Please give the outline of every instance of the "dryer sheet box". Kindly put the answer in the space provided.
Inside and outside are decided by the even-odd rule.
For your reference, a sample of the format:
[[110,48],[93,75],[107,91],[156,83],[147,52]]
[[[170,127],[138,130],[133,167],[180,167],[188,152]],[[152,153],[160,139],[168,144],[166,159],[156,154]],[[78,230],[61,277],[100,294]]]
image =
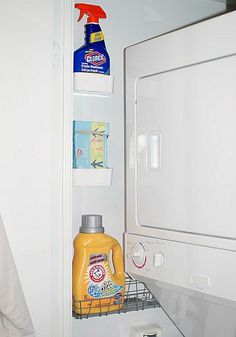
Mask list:
[[87,169],[89,168],[94,169],[102,169],[107,168],[107,141],[109,134],[109,123],[104,122],[84,121],[73,121],[73,169],[80,169],[82,168]]

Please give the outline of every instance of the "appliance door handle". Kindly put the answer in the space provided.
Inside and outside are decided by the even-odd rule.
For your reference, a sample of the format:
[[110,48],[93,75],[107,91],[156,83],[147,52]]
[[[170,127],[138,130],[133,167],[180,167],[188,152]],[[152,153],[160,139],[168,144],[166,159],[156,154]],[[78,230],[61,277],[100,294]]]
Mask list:
[[147,150],[146,165],[148,170],[159,170],[161,167],[161,131],[149,131],[147,135]]

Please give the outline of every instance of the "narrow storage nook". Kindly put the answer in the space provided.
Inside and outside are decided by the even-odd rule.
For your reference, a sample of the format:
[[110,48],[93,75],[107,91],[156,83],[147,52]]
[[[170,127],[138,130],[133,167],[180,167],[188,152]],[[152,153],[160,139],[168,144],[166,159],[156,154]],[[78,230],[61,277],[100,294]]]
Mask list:
[[[118,240],[123,249],[123,235],[125,231],[124,218],[124,101],[124,92],[123,51],[125,47],[137,41],[133,32],[128,32],[128,22],[125,28],[121,26],[118,12],[123,14],[119,4],[104,1],[95,4],[101,6],[107,14],[107,18],[99,23],[102,29],[107,50],[110,57],[110,75],[81,72],[73,73],[73,110],[72,145],[73,149],[72,192],[72,240],[78,235],[82,215],[89,214],[102,214],[105,232]],[[156,321],[155,317],[159,307],[158,303],[144,283],[133,280],[128,274],[126,278],[125,293],[121,303],[117,305],[116,310],[111,310],[114,298],[110,296],[110,303],[106,306],[106,311],[102,310],[102,299],[76,301],[72,299],[73,314],[72,327],[72,336],[86,336],[92,334],[92,327],[98,331],[98,335],[104,336],[109,325],[117,325],[121,320],[126,327],[130,319],[123,314],[134,315],[131,311],[143,313],[147,320],[151,314],[152,322]],[[75,148],[75,136],[81,125],[75,131],[75,123],[94,123],[92,133],[96,128],[96,123],[103,123],[108,126],[106,167],[77,168],[74,156],[79,152]],[[85,17],[78,23],[79,11],[74,7],[74,51],[83,45]],[[150,36],[148,31],[144,32],[139,27],[140,40]],[[120,333],[115,329],[113,333],[118,337]],[[82,129],[82,136],[89,131]],[[82,308],[87,306],[87,310]],[[163,314],[161,319],[165,319]]]
[[[176,29],[220,12],[223,8],[221,4],[211,1],[179,1],[178,6],[169,0],[163,5],[162,1],[141,3],[137,1],[116,1],[100,0],[95,3],[102,7],[108,17],[100,21],[108,53],[110,57],[110,75],[81,72],[72,73],[73,53],[84,44],[84,26],[86,22],[85,16],[78,22],[80,11],[74,7],[74,3],[66,6],[66,38],[73,37],[70,50],[70,39],[66,42],[65,53],[71,60],[65,59],[64,75],[68,85],[64,87],[64,93],[66,109],[65,116],[64,144],[65,152],[65,173],[64,177],[65,185],[64,197],[66,201],[65,216],[66,221],[72,226],[66,230],[67,250],[78,233],[80,228],[82,215],[91,214],[102,215],[106,233],[115,238],[120,244],[124,254],[125,212],[125,175],[124,162],[125,158],[124,85],[124,48],[139,42]],[[94,313],[79,311],[83,303],[72,300],[72,296],[68,299],[69,292],[65,291],[65,299],[68,309],[71,304],[73,308],[71,330],[71,337],[85,337],[95,334],[100,337],[129,337],[131,329],[135,324],[159,325],[164,327],[162,337],[180,337],[181,335],[144,283],[134,280],[127,274],[124,302],[117,310]],[[90,134],[96,138],[96,131],[99,136],[107,136],[104,141],[106,154],[104,161],[105,165],[94,157],[89,158],[92,167],[86,167],[84,163],[74,163],[81,155],[81,150],[75,144],[75,139],[78,134],[89,138],[86,148],[90,147],[91,139]],[[72,281],[68,279],[69,268],[68,263],[73,256],[73,247],[70,247],[70,258],[64,251],[66,266],[64,274],[65,284],[69,288]],[[89,307],[93,308],[93,299],[85,300]],[[69,315],[66,315],[65,325],[70,326]],[[97,128],[99,123],[103,123],[104,130]],[[85,4],[92,4],[90,0]],[[71,111],[66,110],[71,106]]]

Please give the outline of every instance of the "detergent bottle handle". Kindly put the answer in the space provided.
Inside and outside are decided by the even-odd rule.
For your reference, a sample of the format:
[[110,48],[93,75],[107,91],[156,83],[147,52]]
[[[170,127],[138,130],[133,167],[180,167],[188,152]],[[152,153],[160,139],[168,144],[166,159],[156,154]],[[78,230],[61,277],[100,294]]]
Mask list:
[[115,241],[111,249],[112,249],[112,255],[114,270],[115,271],[113,276],[116,278],[117,277],[122,276],[124,275],[124,271],[123,258],[122,251],[119,243],[115,239]]

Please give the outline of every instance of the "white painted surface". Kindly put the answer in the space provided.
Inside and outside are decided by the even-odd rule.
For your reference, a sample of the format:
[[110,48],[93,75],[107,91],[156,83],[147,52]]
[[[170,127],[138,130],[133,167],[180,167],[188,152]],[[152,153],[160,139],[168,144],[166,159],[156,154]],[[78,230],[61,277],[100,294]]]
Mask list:
[[77,72],[73,74],[73,80],[74,84],[73,87],[75,92],[84,91],[90,92],[111,93],[113,92],[114,78],[112,75],[107,75],[88,73]]
[[112,183],[112,169],[73,169],[73,186],[79,186],[77,187],[84,186],[110,186]]
[[61,225],[62,151],[61,139],[62,135],[61,113],[53,110],[53,76],[52,71],[53,57],[53,1],[49,0],[40,2],[23,0],[17,3],[3,0],[0,5],[0,38],[1,42],[0,71],[0,151],[1,155],[0,172],[0,211],[2,215],[20,278],[37,336],[50,337],[60,337],[61,320],[61,276],[60,271],[62,261],[60,253],[61,249]]

